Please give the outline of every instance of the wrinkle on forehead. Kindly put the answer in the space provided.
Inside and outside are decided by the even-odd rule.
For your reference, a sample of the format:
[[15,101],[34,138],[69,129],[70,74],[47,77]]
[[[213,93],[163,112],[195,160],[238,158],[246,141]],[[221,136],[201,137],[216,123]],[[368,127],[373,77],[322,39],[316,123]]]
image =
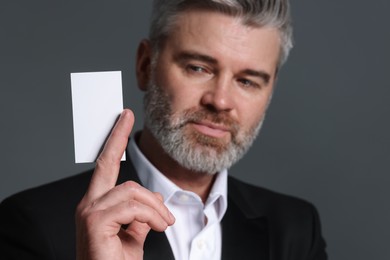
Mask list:
[[229,56],[242,61],[253,67],[257,65],[261,67],[265,66],[269,68],[269,72],[276,66],[279,57],[280,37],[279,31],[275,28],[267,27],[256,27],[244,24],[240,18],[230,16],[217,12],[201,10],[192,10],[181,13],[177,18],[176,23],[168,37],[169,41],[173,48],[184,47],[194,48],[199,51],[205,51],[212,56],[219,58],[225,58]]

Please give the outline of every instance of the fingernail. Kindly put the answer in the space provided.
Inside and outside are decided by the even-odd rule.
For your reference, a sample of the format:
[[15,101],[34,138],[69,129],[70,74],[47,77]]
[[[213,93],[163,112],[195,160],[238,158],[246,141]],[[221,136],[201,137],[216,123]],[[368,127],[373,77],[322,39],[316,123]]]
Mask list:
[[127,112],[126,110],[123,110],[121,114],[120,115],[120,119],[124,118]]
[[169,213],[169,217],[173,225],[174,221],[175,223],[175,218],[173,214],[170,212]]

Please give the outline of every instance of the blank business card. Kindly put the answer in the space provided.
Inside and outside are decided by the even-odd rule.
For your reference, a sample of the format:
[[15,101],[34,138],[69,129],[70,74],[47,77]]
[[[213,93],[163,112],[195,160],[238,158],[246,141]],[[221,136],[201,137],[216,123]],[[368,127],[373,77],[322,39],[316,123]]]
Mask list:
[[[123,109],[122,84],[121,75],[121,71],[108,71],[106,72],[93,72],[71,73],[71,82],[72,100],[73,118],[75,157],[75,163],[84,163],[95,162],[111,130]],[[125,161],[125,153],[121,159]]]

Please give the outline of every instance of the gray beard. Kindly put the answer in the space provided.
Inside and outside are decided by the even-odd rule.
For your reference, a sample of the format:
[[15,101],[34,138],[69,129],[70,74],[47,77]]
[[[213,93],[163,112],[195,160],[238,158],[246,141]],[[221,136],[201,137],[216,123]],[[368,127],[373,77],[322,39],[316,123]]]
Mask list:
[[[223,112],[216,112],[206,108],[197,110],[191,109],[178,114],[173,114],[168,96],[162,89],[152,82],[149,86],[144,98],[145,122],[146,127],[160,144],[164,151],[181,166],[191,171],[210,174],[214,174],[230,167],[245,155],[256,138],[261,128],[264,119],[264,115],[258,123],[246,131],[240,131],[238,124],[234,122]],[[215,138],[204,135],[200,133],[190,133],[186,132],[186,124],[199,121],[206,118],[212,122],[221,123],[231,126],[231,141],[226,144]]]

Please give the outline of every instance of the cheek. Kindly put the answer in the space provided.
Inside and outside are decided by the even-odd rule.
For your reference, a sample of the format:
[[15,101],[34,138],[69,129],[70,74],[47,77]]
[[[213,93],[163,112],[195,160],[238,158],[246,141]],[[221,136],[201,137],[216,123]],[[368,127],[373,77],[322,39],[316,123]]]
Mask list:
[[169,85],[165,85],[164,90],[168,96],[168,100],[170,105],[171,111],[174,115],[179,116],[183,114],[183,111],[199,107],[199,96],[195,91],[191,91],[185,90],[186,87],[181,84],[173,83]]
[[169,98],[173,112],[179,112],[191,108],[197,107],[199,106],[202,94],[202,88],[191,83],[187,81],[178,75],[174,73],[167,73],[166,76],[161,76],[157,78],[158,82],[155,82],[161,86],[167,94]]
[[171,107],[174,113],[175,112],[179,112],[179,113],[185,110],[191,109],[199,107],[199,96],[196,92],[192,91],[172,90],[174,91],[169,94],[171,102]]
[[239,119],[241,125],[245,131],[257,126],[260,121],[264,118],[269,98],[267,97],[257,102],[251,102],[241,103],[243,104],[240,112]]

